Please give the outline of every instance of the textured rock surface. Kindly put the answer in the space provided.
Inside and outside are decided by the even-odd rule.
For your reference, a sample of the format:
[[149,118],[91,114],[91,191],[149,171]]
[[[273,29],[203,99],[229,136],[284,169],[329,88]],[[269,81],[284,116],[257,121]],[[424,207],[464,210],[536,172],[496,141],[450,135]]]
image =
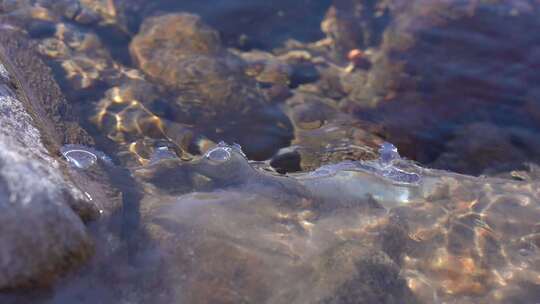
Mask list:
[[[59,274],[88,257],[90,246],[90,241],[82,221],[70,207],[76,200],[85,200],[83,193],[68,185],[62,173],[59,162],[51,156],[43,144],[41,132],[35,127],[35,121],[30,115],[24,105],[21,95],[14,92],[13,85],[17,86],[12,74],[8,72],[0,84],[0,227],[0,289],[13,288],[29,284],[48,284]],[[6,62],[2,60],[3,68]]]
[[[85,142],[89,140],[79,127],[68,118],[69,109],[53,78],[49,69],[44,66],[21,33],[5,28],[0,31],[0,67],[0,227],[0,290],[13,289],[24,287],[49,285],[58,277],[87,259],[91,255],[93,246],[83,221],[97,218],[101,210],[111,211],[115,207],[108,204],[106,187],[87,176],[66,167],[56,154],[59,145],[67,141]],[[84,185],[84,191],[78,189],[78,185]]]

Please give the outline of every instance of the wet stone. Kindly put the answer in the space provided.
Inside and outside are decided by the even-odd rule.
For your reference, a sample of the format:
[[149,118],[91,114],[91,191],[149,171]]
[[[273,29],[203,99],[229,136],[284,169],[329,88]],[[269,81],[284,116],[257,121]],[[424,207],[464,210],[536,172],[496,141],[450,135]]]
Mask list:
[[[28,41],[22,32],[10,27],[0,28],[0,64],[6,73],[0,79],[1,118],[0,151],[0,202],[1,215],[0,278],[1,302],[10,303],[10,293],[32,296],[29,290],[41,292],[40,286],[50,288],[72,271],[79,268],[93,256],[95,247],[88,225],[95,220],[107,218],[117,212],[121,204],[117,199],[118,194],[109,183],[109,178],[99,166],[92,166],[88,172],[72,167],[62,156],[61,146],[68,142],[75,142],[88,145],[93,141],[75,120],[70,106],[60,91],[50,69],[41,61],[34,44]],[[66,145],[73,151],[67,155],[82,165],[95,158],[88,154],[86,148],[79,149],[83,154],[71,154],[80,146]],[[17,303],[35,302],[26,298]],[[98,158],[103,156],[95,151]]]
[[[0,110],[1,114],[0,149],[0,223],[2,227],[0,241],[0,290],[4,291],[24,287],[49,286],[70,269],[79,265],[91,255],[92,244],[87,231],[81,219],[74,209],[91,212],[91,203],[62,171],[62,165],[47,148],[43,139],[48,139],[48,145],[56,140],[48,135],[56,131],[50,127],[55,126],[51,117],[53,113],[43,114],[43,108],[36,110],[41,101],[35,98],[28,100],[22,97],[31,92],[29,86],[22,82],[28,80],[15,78],[21,75],[27,75],[28,69],[38,73],[44,73],[42,80],[46,80],[49,72],[28,49],[17,49],[17,43],[24,44],[24,40],[12,37],[9,32],[1,31],[0,34],[3,44],[0,50],[0,64],[8,79],[0,78]],[[55,84],[44,81],[33,85],[50,91],[53,95],[55,91]],[[21,83],[21,86],[13,87],[12,83]],[[63,102],[59,94],[58,104]],[[37,121],[43,122],[40,126]]]

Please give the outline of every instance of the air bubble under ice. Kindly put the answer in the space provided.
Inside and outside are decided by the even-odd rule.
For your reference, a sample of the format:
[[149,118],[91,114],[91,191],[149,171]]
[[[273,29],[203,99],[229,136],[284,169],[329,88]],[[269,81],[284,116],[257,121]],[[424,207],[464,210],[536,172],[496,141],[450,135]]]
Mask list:
[[77,168],[82,169],[86,169],[96,164],[100,160],[108,164],[113,164],[110,158],[102,152],[96,150],[92,148],[81,145],[74,145],[70,144],[62,147],[60,151],[66,160],[72,165]]

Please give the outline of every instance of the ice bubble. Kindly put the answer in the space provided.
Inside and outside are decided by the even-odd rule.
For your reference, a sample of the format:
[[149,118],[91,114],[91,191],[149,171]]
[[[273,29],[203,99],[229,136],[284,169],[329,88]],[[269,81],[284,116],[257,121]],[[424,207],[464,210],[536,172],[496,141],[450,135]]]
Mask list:
[[213,161],[222,162],[230,160],[234,151],[239,154],[245,158],[247,158],[243,152],[240,145],[236,144],[229,145],[221,140],[217,146],[210,150],[205,154],[205,157]]
[[379,149],[380,155],[378,161],[362,161],[358,163],[358,168],[364,171],[367,171],[382,177],[395,183],[402,184],[408,184],[412,185],[420,183],[421,178],[419,174],[412,172],[408,172],[396,166],[397,162],[401,159],[397,149],[392,143],[384,142]]
[[229,160],[231,157],[230,148],[224,147],[217,147],[213,149],[212,149],[206,153],[206,157],[211,160],[221,162]]
[[380,157],[379,159],[381,163],[390,165],[393,161],[401,159],[397,149],[393,144],[386,142],[384,142],[379,149]]
[[108,164],[112,164],[110,158],[103,153],[92,148],[81,145],[73,145],[69,144],[71,145],[66,145],[61,148],[60,151],[66,160],[72,165],[77,168],[82,169],[86,169],[96,164],[100,160]]
[[407,172],[397,168],[393,167],[389,168],[381,171],[381,175],[386,178],[392,181],[397,183],[408,184],[416,184],[420,182],[420,175],[419,175],[415,173]]
[[309,173],[309,176],[314,177],[322,177],[335,175],[338,171],[354,170],[357,166],[354,162],[348,161],[338,163],[329,165],[325,165],[318,168],[316,170]]

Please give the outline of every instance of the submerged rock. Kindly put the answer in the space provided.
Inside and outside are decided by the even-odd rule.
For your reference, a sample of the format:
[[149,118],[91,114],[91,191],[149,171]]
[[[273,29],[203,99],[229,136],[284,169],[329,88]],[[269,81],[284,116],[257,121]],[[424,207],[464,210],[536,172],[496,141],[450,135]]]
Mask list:
[[[531,134],[538,132],[539,127],[534,113],[538,107],[538,76],[535,68],[540,62],[537,50],[530,46],[540,43],[538,37],[529,34],[527,29],[539,26],[538,6],[529,1],[466,1],[382,0],[378,1],[340,0],[333,3],[334,18],[325,22],[336,25],[330,28],[336,45],[347,50],[372,48],[372,66],[368,72],[356,71],[347,77],[348,95],[343,101],[358,115],[369,117],[385,126],[385,138],[400,147],[404,155],[434,167],[475,175],[507,170],[532,160],[539,161],[540,147]],[[483,141],[494,142],[497,147],[489,148],[476,142]],[[488,140],[477,135],[480,128],[492,138]],[[377,37],[366,44],[365,38]],[[363,18],[366,11],[370,17]]]
[[[142,224],[154,247],[140,251],[140,258],[158,255],[161,273],[172,285],[161,285],[173,298],[198,302],[220,300],[232,304],[242,298],[267,303],[356,303],[351,299],[360,299],[357,290],[362,290],[362,303],[407,303],[428,302],[443,298],[466,298],[473,294],[479,301],[503,284],[519,286],[524,281],[536,285],[534,274],[540,271],[535,263],[538,255],[534,237],[535,217],[540,215],[538,181],[522,182],[500,179],[477,178],[419,167],[400,157],[393,145],[383,144],[379,160],[339,163],[310,172],[284,176],[254,168],[237,147],[221,144],[196,161],[187,162],[168,158],[135,172],[148,193],[141,204]],[[509,258],[526,246],[524,261],[530,268],[525,272]],[[521,230],[519,245],[510,237],[500,237]],[[512,273],[503,282],[497,281],[496,272]],[[401,173],[387,175],[388,170]]]
[[[444,299],[473,299],[481,302],[494,297],[501,286],[505,287],[500,300],[515,296],[511,293],[524,284],[537,284],[538,264],[537,219],[540,213],[538,180],[514,181],[509,179],[481,178],[422,168],[401,157],[392,144],[382,144],[379,159],[354,162],[350,161],[325,166],[311,172],[282,175],[261,169],[247,159],[239,146],[220,143],[199,158],[187,161],[175,157],[163,149],[156,150],[153,162],[146,166],[133,168],[133,174],[144,191],[140,206],[140,227],[130,240],[135,244],[131,263],[115,255],[94,270],[77,277],[57,290],[56,301],[68,301],[85,297],[96,288],[110,301],[152,299],[160,303],[180,302],[201,303],[211,302],[236,303],[240,301],[267,303],[426,303]],[[121,286],[118,292],[110,292],[111,285]],[[505,274],[502,282],[497,273]]]
[[[130,44],[130,51],[134,60],[140,68],[155,81],[166,86],[172,95],[168,107],[168,119],[183,124],[191,125],[203,135],[215,141],[223,139],[240,143],[250,157],[261,160],[268,158],[277,148],[287,145],[292,137],[292,128],[287,118],[276,105],[272,105],[264,94],[258,88],[255,80],[246,75],[244,69],[246,62],[223,47],[217,31],[204,24],[198,16],[184,13],[177,13],[147,18]],[[247,126],[252,130],[249,134],[243,131]]]
[[[160,257],[155,267],[162,269],[161,278],[167,281],[159,292],[171,295],[170,301],[185,301],[196,303],[219,301],[226,303],[235,303],[239,301],[274,303],[334,303],[340,289],[370,276],[381,276],[390,285],[402,286],[388,291],[387,295],[381,295],[376,284],[364,284],[366,301],[377,299],[384,303],[393,303],[391,298],[400,298],[408,293],[404,279],[399,277],[397,269],[386,255],[380,239],[363,238],[363,244],[341,244],[340,231],[355,221],[358,230],[365,228],[383,210],[372,203],[367,195],[353,198],[347,193],[333,189],[331,193],[341,193],[331,202],[322,193],[329,189],[314,190],[311,186],[314,180],[291,176],[281,176],[256,169],[248,161],[238,146],[231,146],[221,143],[197,160],[188,162],[175,159],[164,159],[134,172],[145,187],[147,194],[141,203],[142,224],[153,246],[141,248],[139,259],[146,260],[149,256]],[[365,259],[368,253],[382,259]],[[362,272],[362,267],[368,267],[374,271]],[[356,182],[363,183],[360,174]],[[405,303],[416,303],[410,299]]]
[[289,172],[315,170],[321,166],[347,160],[364,160],[377,158],[376,148],[383,140],[377,134],[372,126],[340,111],[336,101],[314,93],[302,91],[303,88],[299,88],[292,97],[286,100],[285,111],[293,123],[295,136],[290,147],[281,149],[272,159],[271,164],[281,172]]

